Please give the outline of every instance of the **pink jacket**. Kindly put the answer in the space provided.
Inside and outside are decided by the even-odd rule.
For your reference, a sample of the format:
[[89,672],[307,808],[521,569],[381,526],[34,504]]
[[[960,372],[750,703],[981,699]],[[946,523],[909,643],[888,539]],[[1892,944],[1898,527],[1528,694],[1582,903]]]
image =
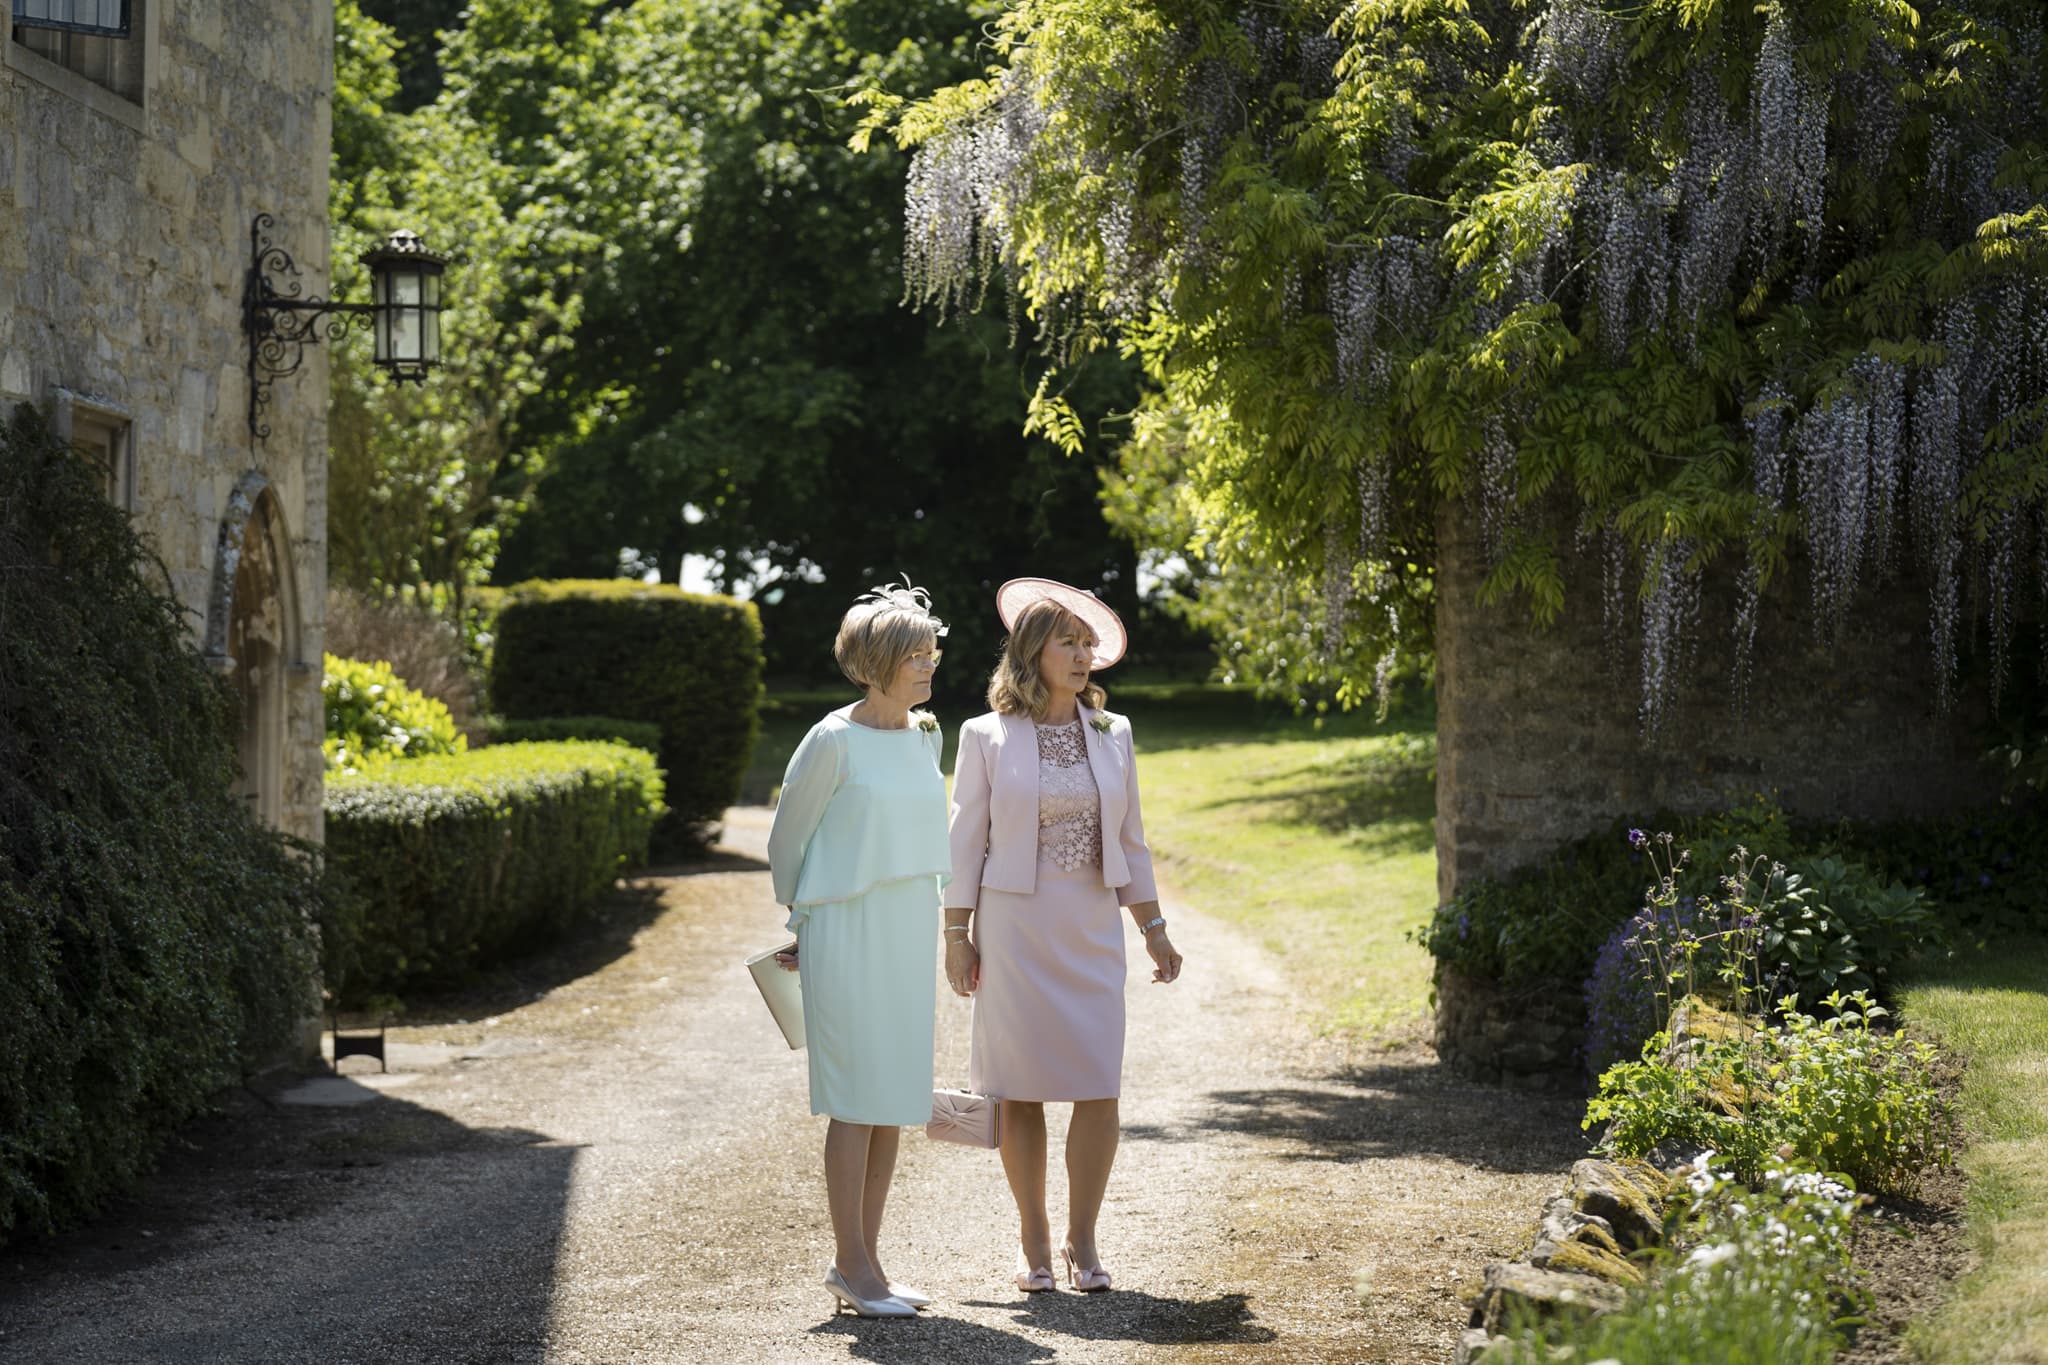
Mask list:
[[[946,907],[975,908],[982,887],[1018,894],[1034,893],[1038,858],[1038,753],[1032,718],[989,712],[965,723],[960,731],[950,822],[952,875],[943,895]],[[1116,889],[1120,905],[1157,900],[1151,856],[1143,832],[1131,730],[1126,718],[1080,707],[1084,738],[1101,801],[1104,887]],[[1096,729],[1097,716],[1108,718],[1108,733]]]

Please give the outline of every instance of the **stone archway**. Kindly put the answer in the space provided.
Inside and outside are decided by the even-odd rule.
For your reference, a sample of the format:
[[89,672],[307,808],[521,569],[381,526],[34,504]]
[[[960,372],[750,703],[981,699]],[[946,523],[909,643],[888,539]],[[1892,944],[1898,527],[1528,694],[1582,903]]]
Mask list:
[[282,827],[287,783],[287,673],[298,661],[298,610],[285,528],[276,499],[262,473],[251,471],[238,482],[219,530],[204,652],[210,664],[228,678],[241,704],[238,749],[241,773],[234,790],[248,802],[252,816],[273,828]]

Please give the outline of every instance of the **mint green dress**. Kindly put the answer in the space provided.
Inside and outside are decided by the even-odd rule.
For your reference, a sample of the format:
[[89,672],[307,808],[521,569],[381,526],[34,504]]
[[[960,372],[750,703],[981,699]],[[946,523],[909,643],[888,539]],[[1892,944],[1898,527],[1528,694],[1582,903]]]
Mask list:
[[940,764],[944,736],[936,729],[877,730],[852,721],[851,706],[830,713],[809,731],[788,764],[769,837],[769,858],[777,901],[790,907],[788,926],[797,934],[812,1112],[850,1122],[889,1126],[921,1125],[929,1119],[933,1078],[939,892],[950,870],[947,799]]

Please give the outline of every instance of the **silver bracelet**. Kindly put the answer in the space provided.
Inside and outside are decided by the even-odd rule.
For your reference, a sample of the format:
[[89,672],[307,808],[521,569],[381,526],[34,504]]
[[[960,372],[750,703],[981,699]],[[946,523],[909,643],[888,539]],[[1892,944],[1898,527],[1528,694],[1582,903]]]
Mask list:
[[1163,927],[1167,921],[1161,916],[1154,918],[1141,926],[1141,934],[1148,935],[1154,928]]
[[967,925],[947,925],[943,927],[943,932],[954,932],[967,933],[971,932],[971,926]]

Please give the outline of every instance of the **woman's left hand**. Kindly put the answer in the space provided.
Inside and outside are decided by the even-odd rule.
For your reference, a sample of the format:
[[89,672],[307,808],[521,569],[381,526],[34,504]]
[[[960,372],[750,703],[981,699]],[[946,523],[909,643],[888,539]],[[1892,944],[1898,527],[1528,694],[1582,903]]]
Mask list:
[[1176,980],[1182,967],[1182,956],[1173,947],[1164,927],[1145,937],[1146,948],[1155,965],[1152,981],[1156,984],[1169,984]]

